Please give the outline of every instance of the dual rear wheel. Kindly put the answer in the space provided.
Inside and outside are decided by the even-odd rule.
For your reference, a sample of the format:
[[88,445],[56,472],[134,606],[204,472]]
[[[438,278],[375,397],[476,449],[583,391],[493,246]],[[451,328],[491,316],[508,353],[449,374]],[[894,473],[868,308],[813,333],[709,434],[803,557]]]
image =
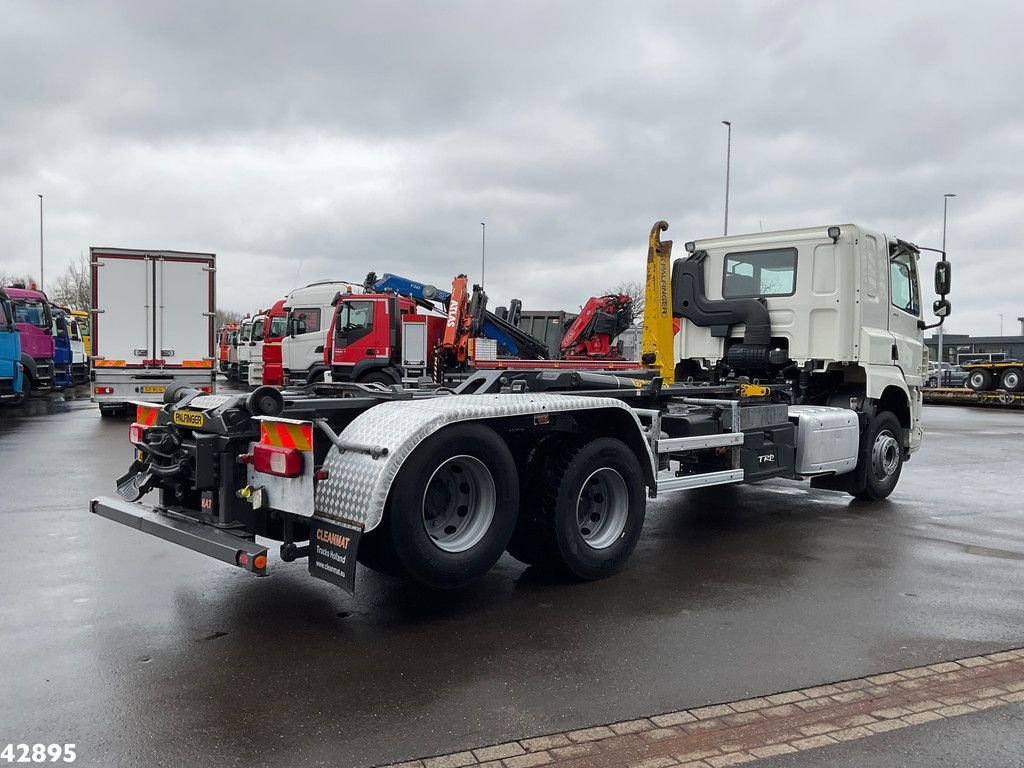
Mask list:
[[479,424],[459,424],[445,428],[423,442],[404,463],[392,487],[382,524],[362,538],[359,562],[378,571],[406,577],[435,588],[458,588],[480,577],[494,565],[505,550],[523,563],[560,566],[580,579],[598,579],[620,570],[635,546],[643,524],[646,495],[644,476],[635,454],[620,441],[605,437],[582,444],[541,444],[519,470],[509,448],[493,429]]

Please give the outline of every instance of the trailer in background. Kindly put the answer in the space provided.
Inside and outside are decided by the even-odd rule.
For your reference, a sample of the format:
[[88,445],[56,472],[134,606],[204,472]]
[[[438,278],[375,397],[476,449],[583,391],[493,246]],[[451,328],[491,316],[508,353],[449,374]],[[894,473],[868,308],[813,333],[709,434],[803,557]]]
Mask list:
[[212,392],[214,379],[215,254],[94,247],[90,249],[92,288],[93,336],[92,398],[104,416],[124,413],[127,402],[160,402],[168,386],[184,384],[204,392]]

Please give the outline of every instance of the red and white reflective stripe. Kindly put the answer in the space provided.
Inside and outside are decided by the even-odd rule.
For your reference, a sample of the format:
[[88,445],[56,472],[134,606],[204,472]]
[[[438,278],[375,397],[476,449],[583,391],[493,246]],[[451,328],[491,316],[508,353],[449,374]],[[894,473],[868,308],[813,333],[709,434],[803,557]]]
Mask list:
[[268,446],[296,449],[302,451],[312,451],[313,439],[313,424],[306,422],[282,421],[263,419],[261,423],[261,443]]
[[155,425],[160,408],[138,404],[136,422],[141,425],[146,427]]

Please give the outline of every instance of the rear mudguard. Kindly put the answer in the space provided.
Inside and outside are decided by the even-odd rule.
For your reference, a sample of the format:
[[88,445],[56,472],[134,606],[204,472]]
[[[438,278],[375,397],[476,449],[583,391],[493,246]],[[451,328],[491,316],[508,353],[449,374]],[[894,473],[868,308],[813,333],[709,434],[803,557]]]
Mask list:
[[577,411],[624,411],[628,417],[607,420],[609,424],[627,421],[635,424],[635,431],[616,430],[615,436],[627,443],[638,455],[642,467],[646,458],[645,475],[653,479],[656,463],[637,416],[625,403],[613,399],[553,394],[499,394],[495,395],[465,395],[419,400],[386,402],[374,407],[357,417],[339,436],[344,444],[387,448],[387,453],[376,458],[367,453],[331,448],[323,464],[329,476],[318,483],[315,493],[315,512],[361,524],[368,531],[380,524],[392,483],[408,457],[422,441],[445,426],[456,423],[537,414]]

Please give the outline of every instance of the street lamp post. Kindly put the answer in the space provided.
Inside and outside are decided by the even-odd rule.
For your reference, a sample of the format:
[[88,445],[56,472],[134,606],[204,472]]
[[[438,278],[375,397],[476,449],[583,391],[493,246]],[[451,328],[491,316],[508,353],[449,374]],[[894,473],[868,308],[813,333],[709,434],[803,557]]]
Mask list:
[[[944,370],[941,364],[943,361],[943,325],[939,325],[938,349],[938,367],[940,383],[944,384],[945,380]],[[954,193],[944,193],[943,223],[942,248],[944,256],[946,249],[946,239],[947,221],[948,203],[949,199],[957,195]]]
[[39,201],[39,222],[40,232],[39,237],[40,259],[40,271],[39,290],[44,291],[43,278],[43,266],[44,262],[43,257],[44,253],[43,206],[43,194],[37,194]]
[[728,235],[728,221],[729,203],[730,181],[731,151],[731,122],[723,120],[722,123],[727,126],[727,152],[726,175],[725,203],[724,224],[724,235]]
[[481,258],[481,275],[480,284],[482,288],[484,286],[485,266],[486,242],[486,226],[485,222],[480,222],[482,229]]

